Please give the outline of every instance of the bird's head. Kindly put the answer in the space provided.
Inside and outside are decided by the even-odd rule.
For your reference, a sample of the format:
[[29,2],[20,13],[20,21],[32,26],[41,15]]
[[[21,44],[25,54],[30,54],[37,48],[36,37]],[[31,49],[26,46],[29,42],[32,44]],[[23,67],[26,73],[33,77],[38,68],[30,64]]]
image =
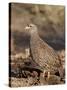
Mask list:
[[30,24],[26,26],[25,29],[27,31],[31,33],[38,31],[37,30],[37,29],[36,25],[32,24]]

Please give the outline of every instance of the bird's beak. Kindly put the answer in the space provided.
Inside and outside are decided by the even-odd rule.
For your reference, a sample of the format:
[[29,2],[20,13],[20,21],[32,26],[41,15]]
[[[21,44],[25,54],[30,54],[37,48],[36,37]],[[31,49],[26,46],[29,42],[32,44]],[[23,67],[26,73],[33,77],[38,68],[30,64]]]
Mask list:
[[31,27],[26,26],[28,27],[25,27],[25,30],[27,30]]

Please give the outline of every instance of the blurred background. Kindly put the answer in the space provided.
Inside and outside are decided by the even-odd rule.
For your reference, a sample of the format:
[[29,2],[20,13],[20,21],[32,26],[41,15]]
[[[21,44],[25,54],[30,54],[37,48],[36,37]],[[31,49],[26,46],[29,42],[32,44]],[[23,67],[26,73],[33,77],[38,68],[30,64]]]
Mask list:
[[38,28],[38,32],[41,38],[45,41],[56,50],[60,50],[65,49],[65,8],[64,6],[50,5],[31,4],[15,3],[11,3],[10,6],[11,4],[11,9],[9,13],[11,14],[11,17],[9,17],[9,21],[11,19],[10,29],[9,29],[11,32],[11,54],[15,54],[20,52],[24,52],[25,48],[29,48],[29,41],[30,39],[28,33],[24,31],[25,25],[26,27],[29,23],[33,23],[36,24]]

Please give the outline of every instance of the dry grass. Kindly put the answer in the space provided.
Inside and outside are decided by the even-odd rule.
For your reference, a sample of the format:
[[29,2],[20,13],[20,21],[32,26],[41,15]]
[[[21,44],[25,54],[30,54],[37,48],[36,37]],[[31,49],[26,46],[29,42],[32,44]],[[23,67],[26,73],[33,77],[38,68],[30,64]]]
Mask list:
[[[43,85],[51,85],[60,84],[64,84],[65,82],[65,71],[61,72],[63,73],[63,77],[61,80],[61,78],[58,74],[54,75],[50,75],[49,79],[48,77],[44,77],[43,79],[42,74],[42,72],[41,72],[39,67],[37,67],[36,63],[32,62],[31,58],[29,57],[26,58],[28,59],[21,58],[19,55],[19,53],[17,58],[15,55],[14,60],[12,56],[11,60],[11,64],[10,62],[11,66],[11,78],[10,76],[11,80],[10,83],[12,88],[13,87],[20,87],[31,86],[35,86],[40,85],[38,86]],[[62,57],[59,57],[63,66],[64,69],[63,70],[65,69],[65,61],[64,50],[59,52],[58,51],[58,55]],[[64,56],[64,58],[60,58],[63,57]]]

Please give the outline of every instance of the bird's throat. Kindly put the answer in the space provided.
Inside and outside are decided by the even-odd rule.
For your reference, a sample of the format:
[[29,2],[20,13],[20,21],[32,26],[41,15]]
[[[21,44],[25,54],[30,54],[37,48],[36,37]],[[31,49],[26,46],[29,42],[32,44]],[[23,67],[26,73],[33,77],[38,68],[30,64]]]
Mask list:
[[31,38],[38,38],[39,37],[38,32],[34,30],[35,31],[31,31]]

